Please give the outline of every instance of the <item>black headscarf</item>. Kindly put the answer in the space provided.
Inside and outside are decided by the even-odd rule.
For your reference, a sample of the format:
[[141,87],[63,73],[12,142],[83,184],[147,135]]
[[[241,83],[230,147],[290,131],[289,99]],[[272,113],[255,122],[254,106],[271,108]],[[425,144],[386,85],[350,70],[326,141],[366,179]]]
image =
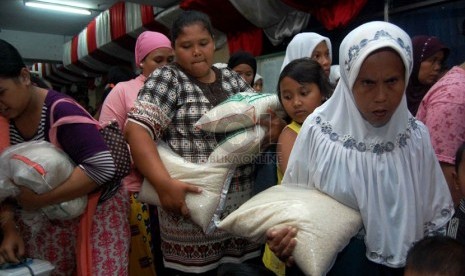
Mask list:
[[228,63],[228,67],[232,69],[238,65],[242,64],[246,64],[250,66],[253,70],[253,74],[252,83],[248,84],[253,87],[253,79],[255,79],[255,77],[257,70],[257,63],[255,58],[251,53],[243,51],[239,51],[234,53],[230,56]]

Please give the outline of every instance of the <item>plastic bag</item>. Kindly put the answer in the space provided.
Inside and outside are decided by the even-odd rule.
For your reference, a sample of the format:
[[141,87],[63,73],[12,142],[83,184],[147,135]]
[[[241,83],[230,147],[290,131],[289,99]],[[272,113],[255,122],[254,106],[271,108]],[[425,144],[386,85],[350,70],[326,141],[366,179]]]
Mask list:
[[[196,185],[202,188],[201,194],[188,193],[186,196],[186,204],[189,210],[191,220],[202,228],[205,233],[211,233],[215,228],[223,209],[230,182],[234,172],[235,167],[227,164],[212,164],[208,163],[202,164],[189,162],[172,151],[166,144],[158,142],[157,148],[161,159],[171,177],[190,184]],[[140,201],[160,206],[160,201],[157,192],[148,181],[144,178],[141,189],[137,197]]]
[[206,131],[219,133],[223,133],[254,126],[258,121],[259,117],[264,114],[268,114],[267,110],[269,108],[275,112],[279,117],[284,118],[285,114],[283,107],[282,107],[276,94],[245,92],[240,92],[230,97],[226,100],[210,110],[199,119],[194,125],[197,128]]
[[253,163],[260,152],[260,143],[264,140],[266,129],[260,125],[255,125],[254,127],[250,127],[246,129],[235,131],[223,139],[215,148],[208,158],[208,162],[213,163],[229,163],[239,165],[248,164]]
[[350,239],[358,233],[362,226],[362,220],[359,212],[340,203],[327,195],[316,190],[280,185],[276,185],[254,196],[220,222],[218,227],[234,235],[243,237],[256,242],[264,243],[266,239],[266,231],[272,227],[276,229],[290,225],[298,229],[296,238],[297,242],[293,255],[296,263],[305,275],[325,275],[334,263],[338,253],[349,243]]
[[[15,185],[22,185],[40,194],[50,191],[65,181],[71,174],[75,167],[74,163],[65,153],[46,141],[32,141],[18,144],[7,148],[0,156],[0,202],[9,197],[14,197],[19,194],[19,190]],[[47,206],[42,209],[43,213],[50,219],[71,219],[77,217],[83,213],[87,204],[87,196],[83,196],[69,201],[54,205]]]

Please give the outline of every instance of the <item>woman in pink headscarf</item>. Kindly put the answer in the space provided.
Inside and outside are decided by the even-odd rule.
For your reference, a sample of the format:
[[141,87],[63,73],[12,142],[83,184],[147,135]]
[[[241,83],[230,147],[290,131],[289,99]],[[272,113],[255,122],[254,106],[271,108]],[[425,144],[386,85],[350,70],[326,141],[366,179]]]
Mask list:
[[[171,63],[174,59],[174,53],[169,39],[164,35],[157,32],[146,31],[138,36],[135,47],[135,64],[141,70],[141,74],[134,79],[124,82],[119,82],[111,91],[103,103],[102,110],[99,118],[100,122],[105,122],[116,119],[121,129],[123,129],[127,118],[127,114],[133,106],[139,91],[148,76],[156,69],[166,64]],[[139,202],[131,193],[138,191],[142,182],[142,178],[138,172],[134,169],[132,173],[123,180],[124,186],[130,194],[131,207],[130,214],[130,222],[132,231],[129,270],[130,275],[156,275],[154,268],[151,250],[150,217],[147,205]]]

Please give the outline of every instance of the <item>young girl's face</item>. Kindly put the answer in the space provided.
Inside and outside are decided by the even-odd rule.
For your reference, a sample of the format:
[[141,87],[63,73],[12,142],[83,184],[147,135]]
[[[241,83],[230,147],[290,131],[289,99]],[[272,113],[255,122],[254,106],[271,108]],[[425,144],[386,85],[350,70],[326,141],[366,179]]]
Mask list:
[[453,174],[456,186],[460,189],[463,198],[464,196],[465,198],[465,150],[462,154],[462,160],[458,168],[458,172]]
[[353,93],[355,102],[357,107],[364,119],[368,121],[373,127],[380,127],[384,125],[389,121],[399,105],[403,97],[405,86],[405,70],[403,62],[398,54],[390,50],[381,50],[368,56],[364,61],[361,67],[358,75],[353,86]]
[[175,52],[177,63],[188,73],[202,82],[210,82],[211,67],[213,63],[213,58],[215,50],[214,42],[212,37],[205,26],[199,23],[193,23],[195,24],[188,25],[182,28],[182,32],[178,36],[175,41]]
[[329,49],[325,41],[321,41],[315,48],[312,53],[311,58],[319,63],[323,69],[327,77],[328,76],[329,78],[330,73],[330,69],[331,63],[332,61],[330,56]]
[[263,85],[263,79],[260,79],[255,82],[253,87],[255,91],[260,92],[262,91]]
[[280,97],[284,108],[287,114],[296,122],[302,124],[309,114],[311,114],[316,108],[322,104],[323,97],[317,84],[313,83],[309,83],[301,84],[289,77],[284,77],[279,84],[280,88]]

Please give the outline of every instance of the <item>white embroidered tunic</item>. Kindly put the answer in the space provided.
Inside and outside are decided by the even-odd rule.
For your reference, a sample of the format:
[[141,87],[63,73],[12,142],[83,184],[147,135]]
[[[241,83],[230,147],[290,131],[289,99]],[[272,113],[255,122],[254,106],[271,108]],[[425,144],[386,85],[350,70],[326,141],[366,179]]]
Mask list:
[[407,108],[405,95],[387,125],[380,127],[374,127],[362,117],[355,104],[351,89],[359,72],[362,63],[369,54],[378,49],[386,47],[394,49],[401,57],[405,66],[405,76],[406,82],[411,71],[412,61],[411,41],[407,34],[395,25],[385,22],[370,22],[352,31],[343,41],[340,48],[340,58],[341,78],[332,97],[305,120],[294,146],[283,181],[283,185],[298,185],[321,190],[341,202],[361,212],[366,233],[365,240],[367,250],[366,255],[371,261],[391,267],[404,267],[408,250],[414,242],[444,226],[453,214],[453,205],[449,190],[431,144],[427,128],[410,114]]

